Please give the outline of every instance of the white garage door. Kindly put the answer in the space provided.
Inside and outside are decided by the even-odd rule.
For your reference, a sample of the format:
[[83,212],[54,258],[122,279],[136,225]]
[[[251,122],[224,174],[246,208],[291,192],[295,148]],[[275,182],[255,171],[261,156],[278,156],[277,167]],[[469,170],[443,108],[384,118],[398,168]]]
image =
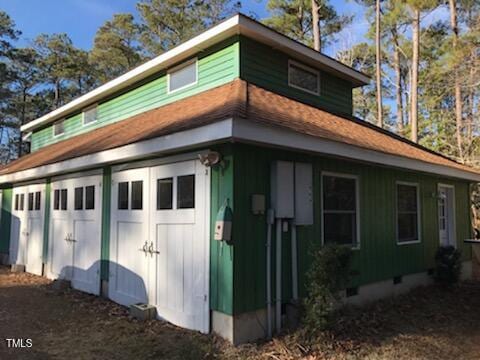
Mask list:
[[63,180],[52,182],[51,221],[49,243],[49,277],[66,279],[71,281],[74,288],[93,294],[99,294],[100,290],[101,215],[101,176],[89,176],[79,178]]
[[198,161],[194,160],[148,168],[123,171],[113,174],[112,200],[111,257],[112,262],[109,294],[112,299],[125,305],[140,302],[147,302],[156,306],[159,317],[180,326],[205,332],[209,331],[208,275],[209,263],[208,231],[209,191],[208,170]]
[[45,196],[45,185],[41,184],[18,187],[13,189],[13,198],[12,221],[10,248],[10,262],[13,264],[20,264],[25,265],[25,270],[30,273],[42,275],[42,260],[45,210],[44,202]]

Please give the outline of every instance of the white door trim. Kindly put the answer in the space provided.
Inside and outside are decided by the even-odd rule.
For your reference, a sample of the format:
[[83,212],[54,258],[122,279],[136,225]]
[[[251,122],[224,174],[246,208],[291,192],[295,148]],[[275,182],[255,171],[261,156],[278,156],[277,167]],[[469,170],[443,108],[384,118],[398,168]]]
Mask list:
[[[443,183],[438,183],[437,188],[437,193],[439,193],[441,188],[451,190],[451,197],[450,201],[447,201],[448,210],[447,213],[450,218],[448,220],[449,226],[448,243],[456,247],[457,247],[456,221],[456,202],[455,189],[454,185]],[[442,240],[440,236],[440,224],[438,224],[438,228],[439,238],[440,245],[442,245]],[[437,201],[437,218],[439,218],[438,203]],[[449,193],[447,190],[447,194]]]

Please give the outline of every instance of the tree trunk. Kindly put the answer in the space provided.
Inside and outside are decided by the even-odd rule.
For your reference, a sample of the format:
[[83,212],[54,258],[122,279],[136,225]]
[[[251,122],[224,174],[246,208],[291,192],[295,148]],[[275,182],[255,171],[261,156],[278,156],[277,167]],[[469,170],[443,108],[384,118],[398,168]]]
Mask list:
[[395,74],[396,92],[396,97],[397,129],[398,133],[402,135],[404,130],[403,105],[403,100],[402,95],[403,91],[402,84],[402,77],[400,61],[400,53],[399,49],[398,36],[396,26],[392,30],[392,35],[394,48],[393,59],[393,65]]
[[55,108],[58,108],[60,104],[60,81],[58,80],[55,81],[54,90],[54,104]]
[[314,48],[315,50],[320,52],[321,50],[321,36],[320,32],[319,15],[319,8],[318,4],[316,0],[311,0],[312,14],[313,32]]
[[412,61],[411,96],[410,94],[411,102],[411,140],[414,142],[418,142],[418,78],[419,56],[420,27],[420,10],[413,8],[412,35],[412,44],[413,48]]
[[[20,126],[24,125],[26,120],[26,107],[27,93],[27,89],[23,87],[22,92],[22,102],[21,111]],[[19,159],[22,155],[23,145],[23,140],[21,132],[20,133],[18,145],[18,155]]]
[[[476,70],[474,66],[471,66],[470,69],[469,83],[468,108],[468,117],[467,132],[468,144],[471,144],[473,135],[473,130],[475,118],[475,94],[476,88],[474,84],[475,74]],[[471,55],[472,59],[476,59],[476,53],[474,48]]]
[[375,36],[376,52],[376,89],[377,111],[377,125],[383,128],[383,116],[382,95],[381,72],[381,43],[380,41],[381,37],[380,30],[381,32],[380,25],[381,27],[380,20],[380,0],[376,0],[376,32]]
[[[462,114],[462,110],[463,106],[462,101],[461,87],[459,78],[458,69],[455,69],[455,107],[456,129],[457,148],[458,147],[460,161],[463,162],[464,160],[463,152],[462,135],[462,121],[463,123]],[[450,14],[450,20],[451,26],[453,33],[453,45],[454,51],[458,51],[458,32],[457,17],[456,0],[449,0]]]

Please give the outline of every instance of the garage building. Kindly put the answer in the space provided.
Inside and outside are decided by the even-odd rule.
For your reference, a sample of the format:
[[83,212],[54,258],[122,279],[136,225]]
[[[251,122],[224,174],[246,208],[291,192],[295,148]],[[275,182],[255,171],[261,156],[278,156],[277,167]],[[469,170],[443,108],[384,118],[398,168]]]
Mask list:
[[309,250],[314,244],[339,243],[353,247],[355,275],[346,291],[348,301],[359,303],[399,293],[431,281],[434,254],[439,245],[454,245],[462,251],[465,278],[471,274],[471,245],[463,241],[472,237],[470,206],[471,185],[480,181],[479,172],[352,116],[352,89],[370,82],[367,76],[284,36],[243,15],[236,15],[190,40],[65,105],[21,127],[31,138],[31,153],[1,168],[0,254],[3,263],[24,265],[26,271],[53,279],[68,279],[75,289],[107,297],[120,304],[147,303],[156,306],[158,317],[177,325],[207,333],[213,331],[235,343],[256,339],[281,328],[287,305],[296,303],[305,296],[305,274],[310,263]]

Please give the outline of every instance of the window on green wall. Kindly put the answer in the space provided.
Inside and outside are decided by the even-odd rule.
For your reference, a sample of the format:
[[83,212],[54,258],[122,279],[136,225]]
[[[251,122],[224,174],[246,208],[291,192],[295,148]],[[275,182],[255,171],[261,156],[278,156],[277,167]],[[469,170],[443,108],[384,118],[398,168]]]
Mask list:
[[59,136],[63,134],[64,134],[64,120],[60,120],[60,121],[55,122],[53,126],[53,132],[54,136]]
[[168,85],[168,94],[185,88],[193,85],[197,83],[198,70],[197,67],[197,61],[198,60],[194,59],[178,66],[168,71],[167,79]]
[[397,182],[396,187],[397,224],[397,240],[398,244],[407,244],[420,242],[419,228],[420,228],[419,197],[419,188],[418,184],[414,183]]
[[359,247],[359,209],[358,186],[358,178],[355,176],[342,174],[324,173],[322,176],[322,213],[323,243],[326,244],[333,243],[355,247]]
[[97,107],[95,106],[92,107],[83,111],[82,118],[83,116],[83,125],[88,125],[97,121]]
[[319,95],[320,91],[320,75],[318,71],[314,69],[297,62],[290,60],[288,63],[288,83],[290,87],[296,88],[315,95]]

